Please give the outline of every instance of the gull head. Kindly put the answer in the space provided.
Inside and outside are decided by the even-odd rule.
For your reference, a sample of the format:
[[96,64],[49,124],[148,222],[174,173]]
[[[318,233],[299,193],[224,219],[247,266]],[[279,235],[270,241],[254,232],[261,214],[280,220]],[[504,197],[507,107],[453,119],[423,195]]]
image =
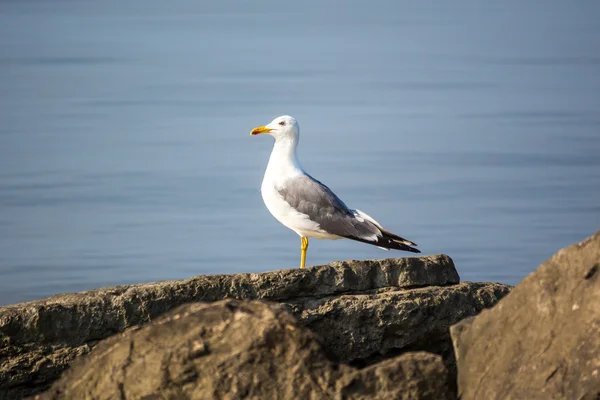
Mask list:
[[276,140],[285,138],[292,139],[297,139],[299,134],[299,126],[295,118],[287,115],[285,115],[276,118],[267,125],[254,128],[250,133],[252,135],[256,135],[265,133],[273,136]]

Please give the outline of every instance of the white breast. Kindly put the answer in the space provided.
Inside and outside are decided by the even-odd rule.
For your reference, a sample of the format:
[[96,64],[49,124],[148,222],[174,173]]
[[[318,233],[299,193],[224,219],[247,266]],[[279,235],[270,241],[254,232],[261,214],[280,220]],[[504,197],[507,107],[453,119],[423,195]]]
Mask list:
[[299,212],[289,205],[283,198],[278,190],[286,180],[304,173],[296,161],[294,157],[290,157],[287,149],[280,149],[276,144],[271,155],[263,180],[261,188],[261,194],[264,202],[267,208],[274,217],[285,226],[294,231],[301,236],[325,239],[337,239],[341,237],[330,234],[322,230],[317,222],[311,221],[308,215]]
[[329,234],[321,229],[317,222],[311,221],[308,215],[299,212],[289,205],[278,192],[275,185],[266,178],[261,187],[261,192],[264,203],[271,214],[280,222],[285,226],[294,231],[300,236],[310,237],[324,239],[338,239],[338,236]]

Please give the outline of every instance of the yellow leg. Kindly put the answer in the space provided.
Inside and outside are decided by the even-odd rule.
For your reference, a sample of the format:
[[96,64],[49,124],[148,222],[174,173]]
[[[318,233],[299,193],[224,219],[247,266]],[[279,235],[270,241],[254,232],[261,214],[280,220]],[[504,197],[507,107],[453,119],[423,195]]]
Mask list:
[[300,268],[305,268],[306,256],[307,251],[309,243],[307,237],[301,237],[301,263]]

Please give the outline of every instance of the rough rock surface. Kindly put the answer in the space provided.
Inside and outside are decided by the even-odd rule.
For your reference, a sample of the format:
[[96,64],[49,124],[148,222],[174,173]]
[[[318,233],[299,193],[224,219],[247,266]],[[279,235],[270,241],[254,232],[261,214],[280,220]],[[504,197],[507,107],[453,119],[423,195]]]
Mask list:
[[337,399],[448,399],[447,374],[440,357],[424,353],[411,353],[359,371],[343,365],[338,365],[327,359],[315,335],[300,324],[279,305],[258,301],[245,301],[227,300],[211,304],[186,304],[141,328],[133,329],[102,342],[88,355],[77,361],[49,391],[35,398],[42,399],[180,398],[195,399],[225,398],[236,399]]
[[458,368],[458,389],[462,400],[481,399],[600,399],[600,231],[594,235],[580,243],[561,250],[515,287],[510,294],[500,301],[495,307],[452,327],[451,332],[456,353]]
[[425,400],[443,400],[455,398],[455,392],[453,383],[449,382],[451,378],[445,368],[440,356],[425,352],[411,352],[347,374],[341,378],[337,385],[337,399],[376,400],[404,399]]
[[201,276],[187,280],[123,286],[55,296],[42,300],[0,308],[0,399],[16,399],[46,389],[76,357],[89,352],[99,341],[133,326],[146,323],[184,303],[228,299],[262,299],[280,301],[305,324],[323,337],[325,345],[341,360],[363,366],[405,351],[426,350],[446,356],[445,361],[452,371],[453,356],[447,328],[462,318],[473,315],[485,308],[492,306],[511,289],[507,285],[461,283],[452,261],[447,255],[434,256],[367,261],[336,262],[324,266],[251,274]]
[[374,294],[360,294],[314,299],[305,299],[285,302],[293,313],[308,327],[319,334],[328,348],[340,361],[361,366],[370,364],[395,353],[423,350],[436,353],[444,356],[450,369],[454,370],[454,359],[449,331],[449,327],[464,318],[476,315],[485,308],[493,306],[498,300],[509,292],[510,288],[503,284],[465,282],[460,284],[443,287],[428,287],[409,290],[397,290]]

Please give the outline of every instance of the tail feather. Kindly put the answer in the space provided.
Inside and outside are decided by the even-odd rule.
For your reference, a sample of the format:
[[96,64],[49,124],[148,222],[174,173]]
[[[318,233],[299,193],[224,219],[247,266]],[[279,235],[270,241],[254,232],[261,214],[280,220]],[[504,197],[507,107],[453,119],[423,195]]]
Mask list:
[[346,236],[347,238],[361,242],[374,245],[386,250],[391,250],[391,249],[407,251],[415,253],[419,253],[421,251],[411,246],[417,246],[417,244],[386,230],[373,218],[360,210],[351,210],[355,217],[356,217],[363,222],[367,221],[373,224],[381,232],[382,236],[375,239],[377,240],[372,240],[351,236]]

